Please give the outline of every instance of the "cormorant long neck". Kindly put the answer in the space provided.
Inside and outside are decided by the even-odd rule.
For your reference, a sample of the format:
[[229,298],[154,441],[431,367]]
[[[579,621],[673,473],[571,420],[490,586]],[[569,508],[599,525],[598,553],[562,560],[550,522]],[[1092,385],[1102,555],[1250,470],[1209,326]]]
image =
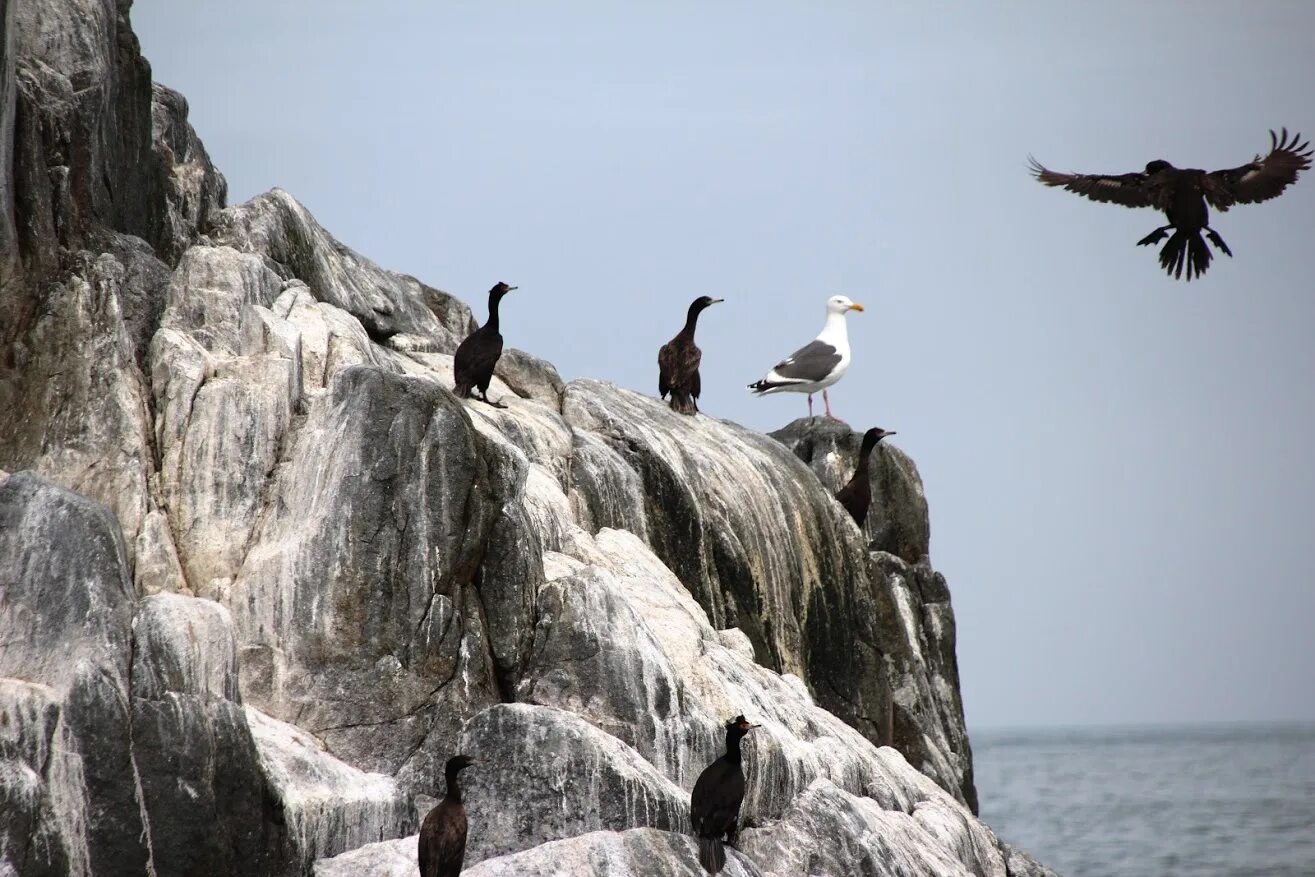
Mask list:
[[866,436],[861,446],[854,477],[862,476],[866,478],[869,471],[869,463],[871,455],[877,444],[877,440],[869,440]]
[[459,781],[458,771],[446,771],[446,783],[447,787],[446,800],[452,801],[456,803],[461,803],[462,799],[461,791]]
[[688,339],[692,340],[694,336],[699,315],[703,309],[696,302],[689,307],[686,322],[680,334]]
[[726,761],[732,764],[740,764],[742,760],[741,743],[743,735],[727,733],[726,746],[727,750],[725,756]]
[[498,292],[494,291],[489,294],[488,311],[489,315],[485,327],[494,332],[499,331],[499,315],[498,310],[501,296]]

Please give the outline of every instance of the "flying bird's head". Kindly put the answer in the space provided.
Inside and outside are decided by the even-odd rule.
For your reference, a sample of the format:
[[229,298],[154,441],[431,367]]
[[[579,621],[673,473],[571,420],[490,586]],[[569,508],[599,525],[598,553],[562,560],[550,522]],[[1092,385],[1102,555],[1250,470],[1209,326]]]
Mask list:
[[1165,170],[1173,169],[1173,165],[1167,161],[1158,159],[1147,163],[1145,170],[1145,174],[1152,175]]
[[837,295],[832,297],[828,300],[827,307],[828,313],[840,314],[842,315],[852,310],[861,312],[865,309],[862,305],[854,302],[846,296],[842,295]]
[[698,311],[705,309],[713,304],[723,302],[725,299],[717,298],[715,299],[705,295],[694,300],[691,305],[691,310]]
[[509,292],[519,288],[500,281],[490,290],[490,294],[496,297],[500,298]]

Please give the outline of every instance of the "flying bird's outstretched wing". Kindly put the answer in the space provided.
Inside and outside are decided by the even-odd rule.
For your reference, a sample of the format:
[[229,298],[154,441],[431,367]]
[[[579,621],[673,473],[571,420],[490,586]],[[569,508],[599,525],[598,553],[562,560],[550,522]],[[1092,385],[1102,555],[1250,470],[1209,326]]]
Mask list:
[[1097,201],[1118,204],[1129,207],[1155,207],[1155,190],[1146,173],[1131,173],[1114,175],[1096,174],[1068,174],[1051,171],[1043,166],[1034,158],[1030,158],[1030,170],[1037,180],[1048,186],[1061,186],[1067,190]]
[[1299,133],[1290,139],[1284,128],[1280,136],[1271,131],[1271,151],[1264,157],[1257,155],[1253,161],[1240,167],[1212,172],[1204,175],[1203,194],[1212,206],[1221,211],[1225,211],[1234,204],[1258,203],[1276,197],[1289,185],[1295,182],[1300,171],[1310,168],[1312,152],[1309,142],[1302,142]]

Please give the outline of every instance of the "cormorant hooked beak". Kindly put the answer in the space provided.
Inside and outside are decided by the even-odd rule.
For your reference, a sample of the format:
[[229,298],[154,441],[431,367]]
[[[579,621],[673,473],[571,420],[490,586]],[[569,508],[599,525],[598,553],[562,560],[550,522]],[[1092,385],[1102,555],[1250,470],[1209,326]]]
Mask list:
[[852,303],[847,310],[855,310],[861,312],[863,312],[865,309],[863,305],[856,303]]
[[711,299],[710,304],[721,303],[725,301],[725,299],[721,298]]

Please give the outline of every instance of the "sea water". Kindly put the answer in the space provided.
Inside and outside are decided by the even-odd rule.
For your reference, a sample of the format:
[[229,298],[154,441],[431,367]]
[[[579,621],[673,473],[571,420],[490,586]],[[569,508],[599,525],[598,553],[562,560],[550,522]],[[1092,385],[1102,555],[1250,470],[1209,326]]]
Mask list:
[[1128,729],[1093,728],[1038,731],[973,731],[971,736],[981,817],[1003,838],[1066,877],[1225,877],[1315,877],[1315,725],[1227,725]]

